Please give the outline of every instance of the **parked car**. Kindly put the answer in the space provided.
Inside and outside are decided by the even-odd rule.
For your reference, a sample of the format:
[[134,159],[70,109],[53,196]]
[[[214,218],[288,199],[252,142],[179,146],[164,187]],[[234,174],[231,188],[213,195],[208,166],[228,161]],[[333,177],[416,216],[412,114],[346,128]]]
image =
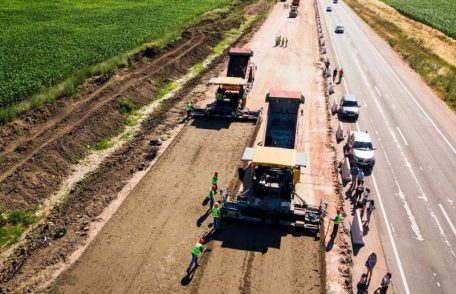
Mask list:
[[349,158],[351,166],[356,166],[362,168],[366,168],[373,169],[375,162],[375,157],[374,150],[377,149],[373,147],[372,142],[370,136],[367,131],[365,132],[354,131],[349,133],[346,146],[345,145],[346,154]]
[[357,98],[353,95],[345,95],[341,98],[340,102],[339,111],[339,116],[343,118],[344,117],[358,119],[359,115],[359,107],[362,107],[361,106],[358,102]]
[[327,12],[332,12],[332,7],[330,6],[329,5],[326,9]]
[[344,27],[340,25],[338,25],[337,27],[336,25],[335,33],[344,33]]
[[338,3],[338,0],[333,0],[333,3],[336,4]]

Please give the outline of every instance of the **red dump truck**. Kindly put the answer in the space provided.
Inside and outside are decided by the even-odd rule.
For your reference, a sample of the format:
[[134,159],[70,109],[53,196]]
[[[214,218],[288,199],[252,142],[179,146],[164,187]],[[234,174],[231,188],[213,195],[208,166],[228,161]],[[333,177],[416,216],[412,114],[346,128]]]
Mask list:
[[229,51],[229,59],[226,76],[222,77],[217,77],[209,79],[209,84],[218,86],[215,95],[215,101],[203,108],[194,107],[192,114],[196,117],[213,117],[255,121],[259,118],[260,111],[250,111],[245,107],[248,93],[252,87],[255,77],[255,66],[252,61],[253,51],[249,48],[231,48]]
[[305,98],[297,91],[289,91],[273,90],[265,97],[268,104],[266,127],[262,146],[258,146],[245,149],[242,159],[248,166],[244,169],[240,169],[240,178],[243,182],[243,191],[237,195],[232,196],[226,191],[222,192],[223,205],[221,211],[222,219],[232,219],[250,221],[260,223],[280,225],[306,229],[315,233],[319,231],[323,206],[313,206],[306,203],[295,191],[295,185],[300,181],[301,167],[306,166],[306,158],[304,153],[297,152],[296,147],[297,135],[299,131],[298,117]]

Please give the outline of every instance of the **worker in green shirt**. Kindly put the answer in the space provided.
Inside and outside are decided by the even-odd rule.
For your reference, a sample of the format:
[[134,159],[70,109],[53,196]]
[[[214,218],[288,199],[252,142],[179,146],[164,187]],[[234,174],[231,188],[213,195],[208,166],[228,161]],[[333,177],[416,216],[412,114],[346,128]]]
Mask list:
[[337,209],[337,215],[332,219],[331,219],[334,223],[333,231],[331,235],[332,238],[335,238],[337,235],[338,231],[338,227],[342,222],[342,217],[340,209]]
[[188,103],[185,105],[185,109],[187,117],[188,119],[191,115],[191,114],[193,107],[191,103]]
[[214,206],[211,210],[213,218],[214,218],[214,222],[213,226],[215,230],[219,230],[220,228],[220,207],[219,209],[220,204],[217,202],[215,202]]
[[216,192],[218,188],[217,182],[218,180],[218,172],[214,172],[214,174],[211,180],[211,184],[216,187]]
[[204,252],[205,249],[203,245],[204,244],[204,240],[202,239],[200,239],[195,245],[192,251],[192,258],[190,263],[186,271],[188,272],[186,273],[190,273],[192,269],[194,264],[197,266],[201,266],[200,265],[198,262],[198,255],[203,252]]
[[209,194],[207,198],[209,199],[210,203],[210,210],[212,210],[214,204],[214,200],[217,189],[218,188],[214,185],[213,184],[210,190],[209,189]]

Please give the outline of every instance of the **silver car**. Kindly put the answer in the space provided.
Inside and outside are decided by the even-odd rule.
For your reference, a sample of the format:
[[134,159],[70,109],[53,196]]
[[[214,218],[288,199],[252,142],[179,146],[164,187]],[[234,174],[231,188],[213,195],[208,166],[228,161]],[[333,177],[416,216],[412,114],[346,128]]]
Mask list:
[[375,164],[375,157],[374,150],[377,149],[373,147],[371,139],[367,132],[350,132],[347,143],[346,147],[347,155],[349,158],[351,165],[356,166],[363,168],[367,168],[372,169]]
[[344,95],[341,99],[340,103],[339,112],[339,116],[342,117],[355,118],[353,119],[357,120],[359,116],[359,107],[362,107],[361,106],[358,102],[357,98],[353,95]]
[[336,25],[335,33],[344,33],[344,27],[340,25],[338,25],[337,27]]

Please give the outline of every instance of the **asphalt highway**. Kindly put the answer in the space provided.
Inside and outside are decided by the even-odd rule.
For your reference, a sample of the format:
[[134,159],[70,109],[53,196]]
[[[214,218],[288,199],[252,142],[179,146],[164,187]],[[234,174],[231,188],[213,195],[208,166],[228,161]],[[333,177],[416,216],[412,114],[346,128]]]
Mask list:
[[[415,73],[411,71],[386,43],[379,38],[345,3],[334,4],[330,1],[319,1],[321,14],[331,36],[326,36],[326,41],[336,54],[336,60],[331,60],[331,72],[335,64],[343,68],[345,73],[339,92],[335,94],[339,101],[342,94],[340,90],[357,96],[362,105],[358,122],[350,125],[351,130],[368,130],[376,148],[376,163],[372,175],[368,177],[368,184],[372,189],[377,205],[376,215],[380,230],[380,236],[389,268],[393,275],[395,293],[453,293],[456,288],[455,269],[456,251],[456,118]],[[346,31],[342,34],[337,34],[333,31],[337,25],[343,25]],[[332,6],[333,12],[326,12],[326,6]]]

